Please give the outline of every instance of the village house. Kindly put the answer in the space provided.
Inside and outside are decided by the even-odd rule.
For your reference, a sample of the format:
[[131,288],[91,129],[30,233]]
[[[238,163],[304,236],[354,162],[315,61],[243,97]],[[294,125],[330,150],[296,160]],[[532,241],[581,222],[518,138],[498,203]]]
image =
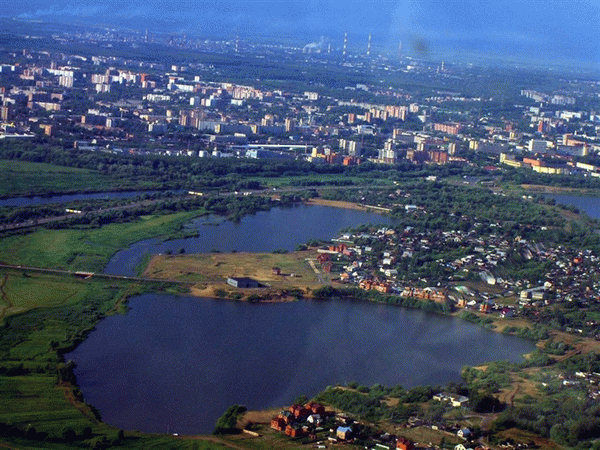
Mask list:
[[467,439],[471,436],[472,432],[471,431],[469,428],[462,428],[457,432],[457,436],[463,438],[463,439]]
[[336,435],[338,439],[345,440],[349,440],[352,436],[352,428],[349,426],[339,426],[336,430]]
[[315,425],[317,425],[323,422],[323,420],[320,414],[312,414],[308,416],[309,417],[305,420],[309,423]]
[[412,441],[404,437],[399,437],[396,442],[396,448],[402,450],[414,450],[414,445]]
[[308,432],[305,428],[298,424],[293,424],[295,425],[287,425],[286,429],[285,430],[285,434],[291,437],[300,437],[304,436],[309,433]]
[[469,398],[465,396],[455,394],[445,393],[439,393],[432,396],[433,400],[442,402],[446,402],[455,407],[462,407],[467,405]]

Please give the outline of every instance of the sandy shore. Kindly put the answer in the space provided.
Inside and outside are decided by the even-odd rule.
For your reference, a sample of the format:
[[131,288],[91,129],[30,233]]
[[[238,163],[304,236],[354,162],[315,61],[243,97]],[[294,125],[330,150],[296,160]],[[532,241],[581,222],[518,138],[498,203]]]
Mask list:
[[381,213],[386,212],[384,208],[370,207],[367,205],[363,205],[356,203],[344,201],[329,200],[325,199],[318,198],[314,198],[306,201],[305,203],[309,205],[316,205],[334,207],[339,208],[356,210],[365,211],[370,211],[376,213]]

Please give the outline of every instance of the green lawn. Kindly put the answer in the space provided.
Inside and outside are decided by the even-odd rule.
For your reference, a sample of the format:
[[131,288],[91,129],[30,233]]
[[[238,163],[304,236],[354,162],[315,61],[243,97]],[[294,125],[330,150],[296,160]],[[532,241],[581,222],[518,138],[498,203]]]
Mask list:
[[133,187],[130,182],[126,182],[122,179],[108,176],[92,170],[58,166],[50,164],[11,160],[0,160],[0,196],[11,196],[35,194],[43,194],[49,192],[68,192],[90,190],[100,191],[120,189],[128,187]]
[[39,267],[94,271],[102,270],[112,255],[119,250],[137,241],[157,236],[169,236],[178,231],[182,224],[201,214],[201,211],[155,216],[144,216],[136,221],[123,224],[111,224],[105,225],[100,228],[86,229],[64,229],[60,230],[40,229],[28,234],[5,237],[0,240],[0,261],[7,263]]

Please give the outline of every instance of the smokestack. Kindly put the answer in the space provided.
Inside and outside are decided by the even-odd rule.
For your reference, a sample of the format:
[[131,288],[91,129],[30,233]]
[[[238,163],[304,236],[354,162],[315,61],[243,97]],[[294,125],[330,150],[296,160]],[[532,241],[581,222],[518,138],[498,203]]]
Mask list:
[[345,32],[344,36],[343,53],[344,58],[347,54],[347,44],[348,40],[347,36],[347,32]]
[[369,33],[368,39],[367,56],[368,57],[370,57],[371,53],[371,33]]

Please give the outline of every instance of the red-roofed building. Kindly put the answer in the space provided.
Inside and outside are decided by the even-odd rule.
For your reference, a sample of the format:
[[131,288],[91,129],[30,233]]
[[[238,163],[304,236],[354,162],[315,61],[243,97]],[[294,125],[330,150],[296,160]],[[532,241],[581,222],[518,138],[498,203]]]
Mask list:
[[414,446],[413,442],[408,439],[404,437],[399,437],[396,442],[396,448],[402,450],[414,450]]

